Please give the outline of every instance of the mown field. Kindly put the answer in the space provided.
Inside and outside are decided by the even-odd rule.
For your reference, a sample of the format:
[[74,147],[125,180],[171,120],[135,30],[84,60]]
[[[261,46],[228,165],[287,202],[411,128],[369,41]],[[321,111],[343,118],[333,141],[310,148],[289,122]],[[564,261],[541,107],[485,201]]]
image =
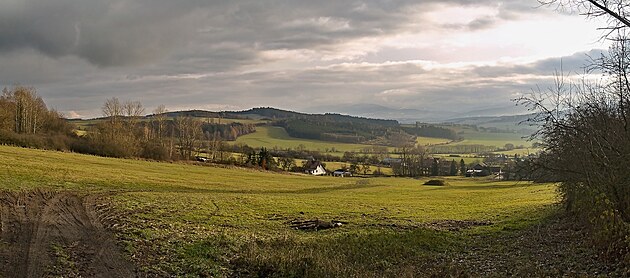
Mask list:
[[[58,191],[67,190],[101,196],[110,203],[112,227],[127,257],[146,273],[159,276],[185,275],[232,276],[336,276],[341,277],[442,275],[470,271],[465,264],[458,264],[453,259],[474,246],[480,237],[499,237],[540,224],[554,211],[553,205],[557,200],[554,185],[507,182],[458,178],[447,179],[448,186],[440,187],[422,186],[424,180],[400,178],[340,178],[271,173],[239,168],[224,168],[194,165],[105,158],[84,155],[0,146],[0,186],[1,190],[18,191],[40,188]],[[312,232],[291,229],[289,221],[311,219],[344,221],[345,225],[334,229]]]
[[280,127],[264,126],[256,127],[256,132],[239,137],[234,143],[242,143],[254,147],[265,147],[271,149],[275,147],[281,149],[291,148],[295,149],[303,147],[307,150],[319,151],[323,153],[329,153],[339,155],[343,155],[343,152],[349,151],[354,152],[359,152],[366,148],[372,147],[371,145],[361,144],[340,143],[327,141],[304,139],[291,137],[287,133],[284,128]]
[[475,131],[472,129],[465,129],[459,131],[462,133],[457,133],[464,138],[464,140],[451,143],[454,145],[471,145],[478,144],[486,146],[504,147],[508,143],[514,144],[515,146],[522,145],[529,148],[532,144],[528,139],[526,135],[515,133],[506,133],[484,132]]
[[[330,154],[341,156],[345,151],[356,152],[360,152],[367,148],[371,148],[371,145],[361,144],[353,144],[297,138],[289,136],[285,130],[281,127],[259,126],[255,133],[250,134],[239,137],[234,143],[242,143],[254,147],[264,147],[272,149],[275,147],[280,149],[292,148],[294,149],[302,147],[307,150],[314,150]],[[418,137],[416,141],[418,146],[422,146],[441,145],[445,146],[468,145],[477,145],[492,146],[497,148],[501,148],[510,143],[516,146],[521,145],[525,146],[526,148],[505,152],[496,152],[498,153],[512,155],[516,154],[523,155],[536,152],[536,150],[531,148],[532,142],[529,141],[520,134],[512,133],[498,133],[473,131],[473,129],[465,129],[460,135],[464,137],[464,140],[454,142],[448,139],[440,138]],[[396,149],[392,147],[388,147],[389,152]]]
[[450,142],[451,142],[451,140],[444,138],[440,138],[422,137],[420,136],[416,138],[416,144],[420,145],[421,146],[427,146],[439,144],[446,144]]
[[[348,151],[353,152],[360,152],[373,146],[366,144],[354,144],[297,138],[289,136],[283,128],[270,126],[258,126],[255,133],[242,136],[232,143],[241,144],[246,144],[252,147],[263,147],[271,149],[276,148],[282,149],[291,148],[295,149],[303,147],[304,149],[318,151],[339,156]],[[463,140],[454,142],[448,139],[442,138],[418,137],[415,142],[419,146],[444,145],[476,145],[493,146],[499,148],[504,146],[508,143],[530,147],[532,143],[525,138],[524,135],[515,133],[505,133],[483,132],[468,128],[456,128]],[[265,123],[265,120],[247,119],[230,119],[208,118],[198,118],[203,121],[227,124],[235,122],[250,124],[258,124]],[[72,122],[77,126],[77,134],[84,136],[89,128],[101,120],[76,120]],[[520,149],[504,153],[512,155],[516,153],[521,155],[529,153],[529,149]],[[388,147],[388,151],[392,151],[396,148]]]

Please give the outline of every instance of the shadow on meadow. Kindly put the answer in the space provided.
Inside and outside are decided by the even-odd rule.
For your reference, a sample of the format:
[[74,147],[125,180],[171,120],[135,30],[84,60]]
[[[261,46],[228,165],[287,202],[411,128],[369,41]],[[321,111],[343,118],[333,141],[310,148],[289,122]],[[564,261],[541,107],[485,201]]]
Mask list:
[[[311,232],[295,231],[300,234],[271,239],[247,241],[238,245],[221,243],[221,240],[203,241],[208,246],[218,250],[219,246],[236,246],[230,258],[222,260],[230,263],[227,267],[227,276],[240,277],[511,277],[551,277],[564,276],[587,277],[600,275],[623,276],[623,269],[610,264],[598,257],[597,253],[584,239],[584,233],[575,227],[565,215],[553,214],[537,224],[530,225],[514,230],[500,226],[454,232],[440,231],[424,228],[405,230],[389,228],[341,233],[335,231]],[[220,257],[206,258],[215,261]]]
[[464,272],[455,268],[446,254],[452,254],[463,247],[455,234],[423,229],[407,231],[384,229],[379,231],[346,234],[330,237],[323,237],[306,241],[295,238],[288,238],[251,242],[242,246],[237,256],[231,261],[232,275],[243,277],[419,277],[463,276]]
[[[129,190],[129,192],[157,192],[180,193],[218,194],[255,194],[259,195],[272,194],[313,194],[328,193],[343,190],[356,190],[392,186],[385,184],[374,184],[362,182],[358,182],[354,184],[347,184],[331,186],[326,186],[307,188],[295,190],[287,189],[289,190],[276,190],[254,189],[229,189],[207,188],[197,188],[182,186],[175,187],[169,186],[165,186],[149,188],[144,188],[140,190]],[[250,187],[255,188],[255,185]]]

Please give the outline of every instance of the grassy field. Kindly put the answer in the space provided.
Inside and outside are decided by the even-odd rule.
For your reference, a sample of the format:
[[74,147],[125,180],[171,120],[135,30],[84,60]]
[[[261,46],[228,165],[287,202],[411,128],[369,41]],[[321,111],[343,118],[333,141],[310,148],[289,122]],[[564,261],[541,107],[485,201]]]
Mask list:
[[[506,182],[457,178],[446,179],[450,186],[440,187],[422,186],[423,180],[400,178],[340,178],[271,173],[239,168],[226,168],[105,158],[84,155],[0,146],[0,187],[12,191],[42,188],[53,190],[68,190],[106,195],[116,213],[111,218],[116,224],[116,235],[125,247],[126,253],[140,269],[153,275],[168,276],[176,275],[247,276],[271,275],[320,277],[333,275],[346,277],[423,275],[443,271],[444,259],[465,249],[470,235],[501,233],[539,223],[551,210],[549,206],[557,200],[554,185]],[[304,232],[291,229],[288,222],[296,219],[333,219],[347,222],[343,227],[317,232]],[[487,221],[493,225],[474,228],[465,232],[452,232],[425,228],[445,220]]]
[[509,156],[513,156],[517,154],[520,156],[523,156],[531,154],[536,154],[542,150],[543,149],[537,148],[526,148],[524,149],[516,149],[508,151],[506,151],[494,152],[497,154],[504,154]]
[[319,151],[325,153],[331,153],[341,155],[347,151],[359,152],[364,149],[371,147],[371,145],[359,144],[339,143],[335,142],[315,140],[296,138],[289,136],[286,131],[281,127],[261,126],[256,128],[256,132],[239,137],[234,143],[242,143],[254,147],[265,147],[271,149],[275,147],[282,149],[291,148],[296,149],[303,145],[304,149]]
[[[360,144],[352,144],[296,138],[289,136],[283,128],[279,127],[260,126],[255,133],[239,137],[234,143],[243,143],[253,147],[280,148],[298,148],[301,146],[308,150],[314,150],[340,156],[347,151],[358,152],[370,147],[370,145]],[[479,132],[472,129],[464,129],[462,135],[465,139],[461,141],[452,142],[451,140],[440,138],[418,137],[416,141],[418,145],[422,146],[439,145],[473,145],[477,144],[487,146],[493,146],[500,148],[509,143],[516,145],[523,145],[527,147],[531,146],[531,142],[527,141],[522,135],[514,133],[501,133]],[[521,149],[512,151],[499,153],[513,155],[517,153],[521,155],[529,153],[527,149]],[[388,147],[391,152],[396,148]]]
[[451,142],[451,140],[443,138],[420,137],[419,137],[417,137],[416,142],[416,144],[423,146],[426,146],[440,144],[445,144]]
[[528,141],[527,138],[523,138],[524,135],[516,133],[503,133],[481,132],[475,131],[471,129],[464,129],[463,133],[459,133],[460,136],[464,137],[464,140],[452,143],[454,145],[462,144],[466,145],[477,144],[488,146],[502,147],[509,143],[516,145],[531,146],[532,142]]
[[[249,134],[238,138],[234,143],[243,143],[253,147],[280,148],[291,148],[295,149],[302,146],[309,150],[313,150],[338,155],[342,155],[345,151],[359,152],[372,146],[365,144],[354,144],[296,138],[289,136],[285,130],[280,127],[260,126],[255,133]],[[440,138],[418,137],[416,141],[418,145],[426,146],[431,145],[450,143],[449,139]],[[389,151],[393,151],[394,147],[388,147]]]

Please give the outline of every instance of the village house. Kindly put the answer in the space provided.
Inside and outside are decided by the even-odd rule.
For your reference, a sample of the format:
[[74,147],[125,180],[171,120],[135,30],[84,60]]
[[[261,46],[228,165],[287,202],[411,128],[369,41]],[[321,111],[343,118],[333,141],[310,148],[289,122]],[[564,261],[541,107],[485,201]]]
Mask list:
[[317,161],[309,161],[304,165],[305,173],[308,174],[317,176],[322,175],[326,175],[327,172],[321,162]]
[[478,163],[471,168],[467,170],[465,176],[468,177],[481,177],[490,175],[490,171],[488,165],[482,162],[483,163]]
[[492,174],[496,180],[502,180],[506,177],[504,177],[504,173],[501,166],[490,166],[488,167],[490,174]]

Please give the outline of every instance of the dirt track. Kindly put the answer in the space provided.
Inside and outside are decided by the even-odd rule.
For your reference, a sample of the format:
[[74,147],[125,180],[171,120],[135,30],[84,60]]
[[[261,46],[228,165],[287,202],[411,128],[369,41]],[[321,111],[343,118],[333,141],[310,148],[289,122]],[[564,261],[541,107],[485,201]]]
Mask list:
[[82,277],[136,277],[134,266],[123,258],[111,234],[107,232],[99,219],[99,214],[96,209],[95,198],[79,196],[73,193],[63,192],[34,191],[23,193],[0,192],[0,266],[0,277],[40,277],[45,276]]

